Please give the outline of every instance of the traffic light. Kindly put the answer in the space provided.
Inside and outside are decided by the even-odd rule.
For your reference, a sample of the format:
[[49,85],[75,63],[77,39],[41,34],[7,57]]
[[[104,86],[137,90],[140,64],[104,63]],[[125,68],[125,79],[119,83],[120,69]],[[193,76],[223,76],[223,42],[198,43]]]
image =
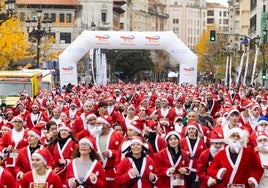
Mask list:
[[216,30],[210,30],[210,36],[209,37],[211,42],[215,42],[216,40]]
[[262,79],[265,80],[266,80],[266,70],[264,70],[266,69],[262,70]]

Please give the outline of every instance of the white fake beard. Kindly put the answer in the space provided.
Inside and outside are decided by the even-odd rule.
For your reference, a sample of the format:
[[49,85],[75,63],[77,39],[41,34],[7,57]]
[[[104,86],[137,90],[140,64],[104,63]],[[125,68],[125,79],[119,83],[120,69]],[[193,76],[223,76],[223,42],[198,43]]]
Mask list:
[[175,131],[179,132],[180,134],[182,131],[182,129],[183,125],[178,124],[180,123],[175,123]]
[[88,125],[88,129],[91,135],[95,136],[99,136],[102,132],[102,130],[103,126],[96,126]]
[[224,147],[222,145],[222,147],[218,149],[212,144],[210,148],[210,152],[213,157],[221,150],[223,150]]
[[235,151],[235,153],[239,153],[239,152],[242,147],[242,145],[240,141],[236,141],[232,139],[229,139],[228,141],[228,145],[229,145],[231,149]]
[[267,135],[268,131],[268,126],[267,126],[264,128],[260,126],[258,126],[257,129],[257,131],[264,131]]
[[267,153],[268,151],[268,143],[263,144],[259,143],[258,142],[257,148],[259,152],[263,153]]

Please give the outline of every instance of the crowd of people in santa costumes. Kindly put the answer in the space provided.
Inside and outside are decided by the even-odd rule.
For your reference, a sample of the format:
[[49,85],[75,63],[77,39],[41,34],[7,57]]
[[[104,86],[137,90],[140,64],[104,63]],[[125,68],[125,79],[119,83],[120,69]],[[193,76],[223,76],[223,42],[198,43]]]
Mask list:
[[139,83],[121,83],[96,86],[88,86],[84,85],[63,87],[50,92],[40,91],[34,99],[30,98],[26,90],[22,91],[19,99],[15,105],[10,107],[6,106],[4,99],[0,107],[1,112],[0,121],[0,187],[24,188],[35,187],[62,187],[73,188],[77,187],[142,188],[156,187],[163,188],[232,188],[268,188],[268,103],[267,98],[268,92],[267,88],[257,87],[233,86],[228,89],[221,85],[205,85],[179,84],[171,82],[143,82]]

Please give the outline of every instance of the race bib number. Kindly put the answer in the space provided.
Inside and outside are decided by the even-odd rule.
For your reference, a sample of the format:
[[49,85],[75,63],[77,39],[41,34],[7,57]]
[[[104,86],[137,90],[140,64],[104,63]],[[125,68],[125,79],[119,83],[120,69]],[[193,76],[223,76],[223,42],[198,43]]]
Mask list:
[[30,182],[30,188],[48,188],[48,183],[47,182],[45,183],[36,183],[32,182],[31,184]]
[[183,175],[179,174],[173,174],[173,186],[184,186],[184,179]]
[[245,188],[245,185],[243,184],[229,184],[228,183],[227,188]]
[[17,158],[18,154],[17,152],[12,152],[9,154],[10,158]]

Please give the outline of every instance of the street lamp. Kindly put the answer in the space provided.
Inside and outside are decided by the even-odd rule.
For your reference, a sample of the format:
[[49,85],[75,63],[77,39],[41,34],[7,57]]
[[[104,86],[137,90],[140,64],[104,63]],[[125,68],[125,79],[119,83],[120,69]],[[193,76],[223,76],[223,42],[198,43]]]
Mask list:
[[[39,68],[40,68],[40,62],[39,64],[40,58],[40,49],[41,39],[46,36],[49,36],[51,31],[52,26],[52,22],[51,19],[47,18],[44,18],[42,21],[42,11],[43,10],[39,9],[37,11],[37,21],[34,17],[31,21],[29,18],[26,20],[26,24],[28,35],[29,41],[33,42],[37,42],[37,54],[36,61],[37,59],[36,67]],[[32,28],[31,32],[30,29],[30,28]]]
[[[15,7],[15,0],[5,0],[5,3],[6,13],[1,13],[0,16],[0,27],[2,23],[12,18],[15,13],[14,11]],[[1,7],[0,10],[1,12]]]

